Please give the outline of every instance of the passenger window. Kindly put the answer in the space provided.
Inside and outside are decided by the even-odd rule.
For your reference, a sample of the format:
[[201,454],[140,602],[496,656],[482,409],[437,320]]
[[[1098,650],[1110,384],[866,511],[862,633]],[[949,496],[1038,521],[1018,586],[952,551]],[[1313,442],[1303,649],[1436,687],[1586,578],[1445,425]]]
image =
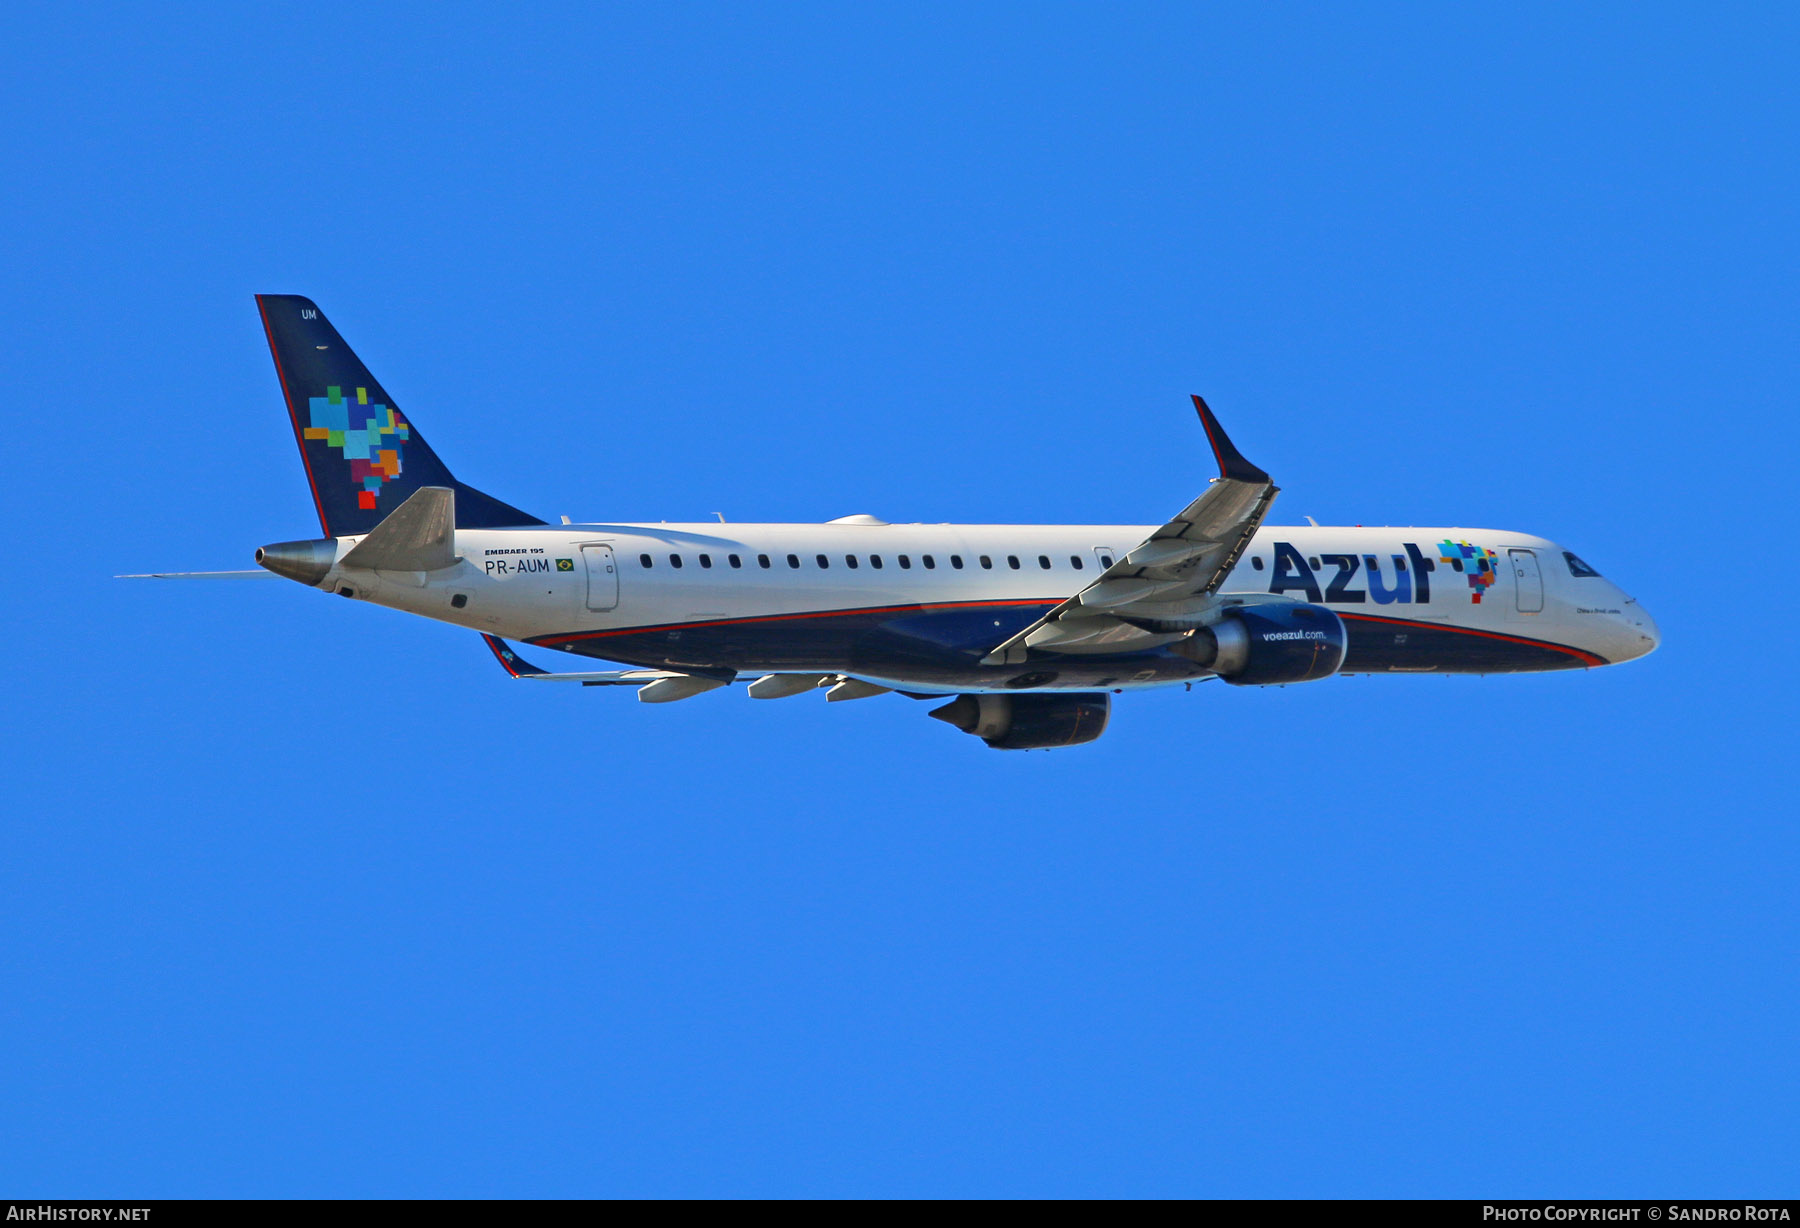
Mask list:
[[1264,570],[1264,560],[1260,557],[1254,557],[1251,561],[1252,569],[1259,571]]
[[869,560],[872,567],[876,569],[882,569],[883,565],[882,558],[878,555],[871,555]]
[[1100,558],[1102,566],[1109,569],[1114,565],[1114,557],[1109,553],[1101,553]]
[[859,566],[857,558],[854,554],[849,554],[845,556],[847,566],[851,569],[855,569]]
[[911,569],[911,564],[910,555],[902,554],[898,556],[898,562],[901,569]]
[[1564,551],[1563,554],[1569,570],[1572,576],[1578,578],[1600,578],[1600,573],[1571,552]]
[[963,558],[959,555],[953,555],[949,557],[953,569],[963,569]]
[[922,556],[922,561],[925,569],[935,569],[936,564],[933,555],[927,554]]
[[983,555],[979,557],[979,563],[983,569],[992,569],[992,561],[989,556]]
[[728,561],[730,566],[734,569],[739,569],[743,566],[741,558],[737,553],[728,554]]
[[791,569],[798,569],[800,566],[800,560],[796,554],[789,554],[786,558]]
[[1405,572],[1407,569],[1407,564],[1404,559],[1396,557],[1394,560],[1395,566],[1397,572]]
[[1078,555],[1070,555],[1070,561],[1071,565],[1074,570],[1083,570],[1084,566],[1082,558]]
[[640,554],[640,563],[643,569],[649,569],[654,565],[651,557],[648,553]]
[[669,557],[670,561],[672,567],[679,569],[684,565],[680,555],[672,552]]
[[1010,568],[1015,570],[1019,569],[1021,565],[1018,557],[1014,555],[1008,555],[1007,560]]
[[1044,555],[1039,555],[1039,562],[1041,569],[1047,570],[1051,568],[1051,563],[1049,557]]
[[712,561],[709,554],[705,553],[701,553],[698,557],[701,566],[705,569],[710,569],[712,565]]
[[816,559],[818,567],[823,570],[829,568],[829,562],[828,558],[825,554],[821,553],[816,555]]
[[771,565],[770,557],[766,554],[758,554],[758,563],[760,568],[765,569],[769,569]]
[[1321,564],[1319,558],[1315,556],[1308,559],[1309,566],[1316,571],[1321,568]]

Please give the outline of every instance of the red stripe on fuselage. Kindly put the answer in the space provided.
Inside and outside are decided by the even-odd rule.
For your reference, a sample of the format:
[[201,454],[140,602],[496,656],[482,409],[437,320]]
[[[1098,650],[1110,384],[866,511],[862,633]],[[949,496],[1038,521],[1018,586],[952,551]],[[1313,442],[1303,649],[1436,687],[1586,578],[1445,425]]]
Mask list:
[[1591,666],[1602,666],[1608,663],[1598,656],[1569,646],[1523,637],[1459,626],[1347,612],[1336,610],[1341,618],[1382,623],[1425,630],[1449,631],[1553,650],[1569,654]]
[[[1064,599],[1013,599],[968,602],[930,603],[878,607],[864,607],[650,625],[589,632],[536,636],[526,642],[546,646],[605,638],[691,629],[846,616],[892,614],[962,609],[1038,606],[1054,607]],[[1344,618],[1426,630],[1447,631],[1562,652],[1572,656],[1589,666],[1605,666],[1605,659],[1579,649],[1547,641],[1453,625],[1337,611]]]
[[526,642],[550,646],[553,642],[566,643],[595,639],[699,628],[860,615],[874,615],[961,609],[1031,606],[1055,606],[1065,599],[1024,599],[915,604],[881,607],[852,608],[650,625],[579,633],[556,634],[533,637]]

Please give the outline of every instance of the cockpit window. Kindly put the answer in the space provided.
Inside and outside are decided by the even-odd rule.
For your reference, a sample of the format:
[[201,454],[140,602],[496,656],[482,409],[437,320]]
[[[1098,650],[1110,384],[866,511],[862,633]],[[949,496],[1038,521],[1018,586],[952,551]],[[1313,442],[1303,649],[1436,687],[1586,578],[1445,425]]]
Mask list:
[[1571,575],[1577,578],[1598,578],[1600,573],[1571,552],[1564,551],[1563,554]]

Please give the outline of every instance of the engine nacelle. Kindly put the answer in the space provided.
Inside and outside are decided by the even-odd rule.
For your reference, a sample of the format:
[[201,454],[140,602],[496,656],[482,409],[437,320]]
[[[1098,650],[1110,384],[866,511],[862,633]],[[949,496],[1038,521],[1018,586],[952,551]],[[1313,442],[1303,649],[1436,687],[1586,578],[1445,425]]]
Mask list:
[[1093,741],[1103,733],[1110,713],[1110,694],[1098,693],[1038,694],[968,694],[930,712],[930,716],[951,723],[963,731],[982,738],[988,746],[998,749],[1032,749],[1070,746]]
[[1333,675],[1341,668],[1347,648],[1347,632],[1343,622],[1333,611],[1318,605],[1283,602],[1234,607],[1217,623],[1172,646],[1171,650],[1211,669],[1226,682],[1236,685],[1278,685],[1315,680]]

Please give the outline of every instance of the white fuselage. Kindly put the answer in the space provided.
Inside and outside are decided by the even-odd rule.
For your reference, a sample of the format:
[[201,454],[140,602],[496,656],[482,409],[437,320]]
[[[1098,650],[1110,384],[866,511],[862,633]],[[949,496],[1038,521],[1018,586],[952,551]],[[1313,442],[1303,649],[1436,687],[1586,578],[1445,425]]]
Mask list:
[[[861,519],[823,524],[584,524],[455,532],[456,565],[436,572],[375,572],[335,565],[320,588],[504,637],[637,665],[683,663],[686,643],[699,663],[745,670],[849,670],[898,685],[948,686],[941,671],[914,671],[905,652],[884,666],[879,649],[885,618],[915,627],[925,614],[957,619],[945,651],[976,652],[987,639],[995,643],[1094,581],[1105,567],[1156,531],[1156,526],[890,524]],[[1643,655],[1657,643],[1656,625],[1635,601],[1547,539],[1515,532],[1454,528],[1264,526],[1218,590],[1222,599],[1320,603],[1343,617],[1354,636],[1344,672],[1487,672],[1614,663]],[[1134,671],[1103,680],[1121,688],[1191,680],[1193,672]],[[843,659],[851,642],[878,645],[853,662]],[[959,689],[980,689],[984,680],[973,674]],[[339,560],[360,538],[341,538]],[[1507,665],[1487,653],[1517,652]],[[1094,686],[1091,675],[1069,689]]]

